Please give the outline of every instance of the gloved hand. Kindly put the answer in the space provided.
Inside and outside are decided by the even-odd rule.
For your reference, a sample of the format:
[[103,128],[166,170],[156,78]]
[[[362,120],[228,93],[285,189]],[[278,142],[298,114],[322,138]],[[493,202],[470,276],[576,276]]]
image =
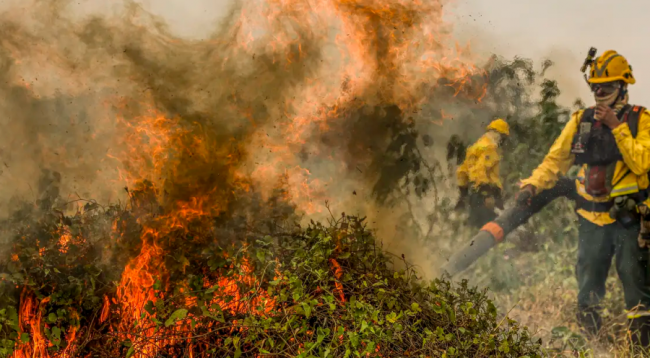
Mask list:
[[641,227],[640,232],[638,236],[638,243],[640,248],[650,248],[650,221],[648,221],[650,214],[650,208],[644,203],[637,207],[638,211],[641,216]]
[[495,185],[483,185],[479,188],[479,192],[483,198],[484,205],[487,209],[492,210],[496,207],[503,210],[503,203],[501,189]]
[[496,201],[494,197],[492,196],[486,196],[484,202],[485,206],[487,209],[492,210],[494,209],[496,205]]
[[457,203],[454,209],[455,210],[457,211],[464,210],[467,204],[467,200],[469,195],[469,191],[468,187],[461,187],[459,189],[460,191],[460,195]]
[[650,248],[650,235],[646,233],[640,233],[638,236],[638,244],[640,248]]
[[530,185],[526,185],[516,194],[515,198],[517,205],[524,206],[530,205],[532,199],[535,195],[536,194],[536,190],[534,186]]

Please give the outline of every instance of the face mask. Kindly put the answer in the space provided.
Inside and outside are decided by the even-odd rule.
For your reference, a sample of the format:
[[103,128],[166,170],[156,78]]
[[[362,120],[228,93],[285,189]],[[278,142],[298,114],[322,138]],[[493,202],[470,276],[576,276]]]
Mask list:
[[505,136],[495,131],[489,131],[488,134],[496,144],[500,147],[502,146],[505,140]]
[[594,97],[597,104],[609,106],[613,105],[616,100],[619,96],[621,89],[620,83],[616,82],[612,82],[608,83],[596,84],[591,84],[591,89],[594,94]]

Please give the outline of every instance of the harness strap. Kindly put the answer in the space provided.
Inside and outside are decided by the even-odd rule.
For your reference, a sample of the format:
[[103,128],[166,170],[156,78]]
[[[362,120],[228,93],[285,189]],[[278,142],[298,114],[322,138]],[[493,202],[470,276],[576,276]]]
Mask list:
[[577,195],[575,199],[576,203],[576,210],[581,209],[588,210],[586,211],[593,212],[604,213],[609,211],[613,204],[613,200],[605,202],[592,202],[579,195]]
[[[635,120],[629,121],[628,119],[628,125],[631,132],[633,138],[637,137],[638,129],[638,124],[640,116],[645,110],[645,108],[641,106],[634,106],[631,111],[632,115],[636,117]],[[626,118],[630,113],[629,109],[626,114]]]

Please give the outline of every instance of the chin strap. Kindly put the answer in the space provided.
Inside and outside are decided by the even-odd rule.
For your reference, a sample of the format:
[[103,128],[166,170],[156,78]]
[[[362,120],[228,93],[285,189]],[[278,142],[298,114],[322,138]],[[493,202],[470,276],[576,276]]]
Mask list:
[[623,83],[621,83],[621,86],[618,92],[618,95],[615,102],[615,106],[619,104],[620,103],[622,103],[621,107],[627,104],[628,102],[628,93],[627,86]]

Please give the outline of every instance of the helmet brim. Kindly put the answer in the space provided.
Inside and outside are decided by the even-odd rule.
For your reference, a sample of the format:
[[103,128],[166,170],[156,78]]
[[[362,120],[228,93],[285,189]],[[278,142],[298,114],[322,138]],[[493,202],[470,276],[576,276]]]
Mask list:
[[509,130],[505,131],[504,130],[493,127],[488,127],[487,130],[490,130],[506,136],[509,136],[510,134]]
[[588,81],[589,83],[598,84],[611,82],[618,81],[622,81],[628,84],[633,84],[636,82],[634,78],[635,77],[626,78],[623,76],[618,76],[614,77],[594,78],[589,78]]

